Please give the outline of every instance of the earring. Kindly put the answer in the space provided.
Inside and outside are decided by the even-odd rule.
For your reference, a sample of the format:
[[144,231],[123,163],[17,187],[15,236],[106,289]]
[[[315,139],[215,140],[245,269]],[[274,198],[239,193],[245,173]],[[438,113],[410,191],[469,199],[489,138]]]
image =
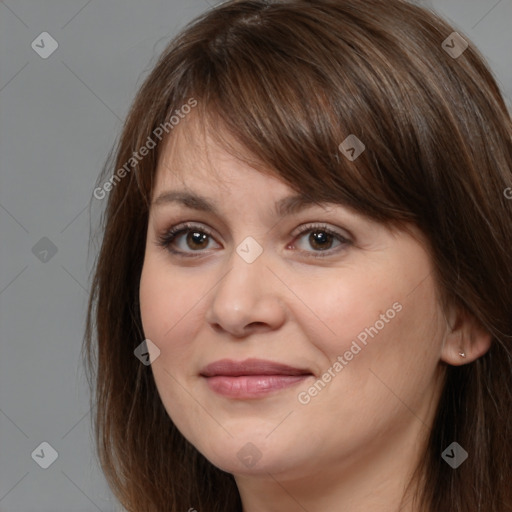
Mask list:
[[458,353],[460,354],[459,355],[463,358],[467,357],[466,356],[464,352],[462,351]]

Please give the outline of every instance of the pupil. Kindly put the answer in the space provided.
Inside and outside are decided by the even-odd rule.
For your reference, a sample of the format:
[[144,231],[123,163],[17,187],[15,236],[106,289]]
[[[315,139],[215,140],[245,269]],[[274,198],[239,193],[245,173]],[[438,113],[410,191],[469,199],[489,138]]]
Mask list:
[[203,233],[196,232],[193,232],[189,233],[189,240],[192,239],[193,244],[191,245],[201,245],[201,242],[203,242],[202,245],[204,245],[204,243],[207,237],[207,235]]
[[329,239],[331,235],[328,234],[324,232],[320,231],[321,232],[312,232],[310,236],[311,239],[312,237],[313,242],[313,246],[317,245],[318,246],[319,244],[321,249],[325,249],[327,247],[323,246]]

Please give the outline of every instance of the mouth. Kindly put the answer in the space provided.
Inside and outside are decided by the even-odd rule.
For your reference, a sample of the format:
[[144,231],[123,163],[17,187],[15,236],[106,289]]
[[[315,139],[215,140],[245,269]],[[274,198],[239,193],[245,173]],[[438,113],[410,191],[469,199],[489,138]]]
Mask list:
[[238,362],[227,359],[223,359],[210,364],[201,370],[200,376],[204,378],[209,388],[213,391],[226,397],[242,399],[256,398],[280,391],[302,382],[314,374],[308,369],[300,368],[265,360],[255,359],[249,359]]

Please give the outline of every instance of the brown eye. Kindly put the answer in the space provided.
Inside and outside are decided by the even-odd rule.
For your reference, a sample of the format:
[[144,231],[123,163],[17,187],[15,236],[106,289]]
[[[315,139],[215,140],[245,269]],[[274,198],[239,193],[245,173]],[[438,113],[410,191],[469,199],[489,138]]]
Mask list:
[[[194,251],[199,256],[208,246],[209,239],[214,236],[205,228],[191,224],[182,224],[169,230],[162,235],[158,237],[158,245],[165,248],[172,253],[175,254],[190,256],[195,256]],[[182,241],[184,239],[184,246]]]
[[[165,248],[173,254],[188,257],[202,256],[208,248],[209,241],[214,239],[212,233],[206,228],[192,224],[181,224],[169,230],[158,238],[157,244]],[[306,256],[319,257],[326,257],[351,244],[351,241],[341,234],[334,231],[324,225],[309,225],[295,236],[295,240],[303,238],[305,239],[305,235],[309,234],[306,245],[310,248],[300,248],[299,252],[308,254]],[[339,245],[333,247],[333,243],[337,241]]]
[[186,242],[188,247],[192,249],[205,249],[208,244],[208,235],[199,231],[189,231],[186,237]]
[[315,231],[310,233],[308,240],[312,247],[316,248],[320,250],[326,250],[330,248],[334,239],[333,235],[329,234],[324,231]]
[[[299,247],[301,252],[309,253],[308,255],[315,257],[324,257],[335,252],[340,248],[342,249],[351,244],[351,241],[341,234],[334,231],[324,225],[311,225],[308,226],[296,235],[296,240],[303,238],[308,234],[306,245],[313,249],[313,251],[303,247]],[[338,245],[332,250],[334,240],[338,242]],[[325,255],[320,253],[330,251]]]

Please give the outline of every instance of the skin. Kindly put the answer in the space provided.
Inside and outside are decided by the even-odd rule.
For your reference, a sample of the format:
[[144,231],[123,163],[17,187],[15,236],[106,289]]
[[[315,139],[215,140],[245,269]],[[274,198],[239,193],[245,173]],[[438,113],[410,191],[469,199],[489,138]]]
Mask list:
[[[140,284],[140,305],[145,336],[158,346],[161,355],[151,364],[159,395],[171,419],[184,436],[217,467],[234,474],[246,512],[342,510],[348,512],[373,510],[397,511],[407,483],[431,427],[446,364],[464,364],[472,361],[489,349],[490,338],[471,318],[454,308],[442,311],[432,273],[432,264],[420,232],[392,231],[341,205],[328,204],[310,207],[281,219],[273,211],[275,202],[296,192],[273,175],[261,173],[225,152],[188,120],[180,124],[165,147],[157,170],[153,199],[167,191],[184,190],[203,195],[218,206],[219,215],[193,210],[177,203],[151,204],[145,257]],[[304,382],[258,399],[232,399],[213,393],[199,374],[204,365],[226,357],[238,361],[254,357],[309,369],[314,374]],[[337,373],[307,404],[299,403],[298,394],[308,390],[349,348],[358,335],[377,321],[397,302],[402,307],[366,345]],[[156,242],[167,230],[186,221],[213,232],[203,244],[180,233],[172,247],[188,254],[203,254],[196,259],[172,254]],[[308,232],[294,236],[299,229],[310,223],[322,223],[351,241],[343,244],[334,238],[324,245],[330,254],[318,259],[310,255],[322,253]],[[235,250],[250,235],[264,248],[262,254],[249,264]],[[251,468],[237,454],[242,449],[262,456]],[[402,510],[417,510],[405,499]]]

